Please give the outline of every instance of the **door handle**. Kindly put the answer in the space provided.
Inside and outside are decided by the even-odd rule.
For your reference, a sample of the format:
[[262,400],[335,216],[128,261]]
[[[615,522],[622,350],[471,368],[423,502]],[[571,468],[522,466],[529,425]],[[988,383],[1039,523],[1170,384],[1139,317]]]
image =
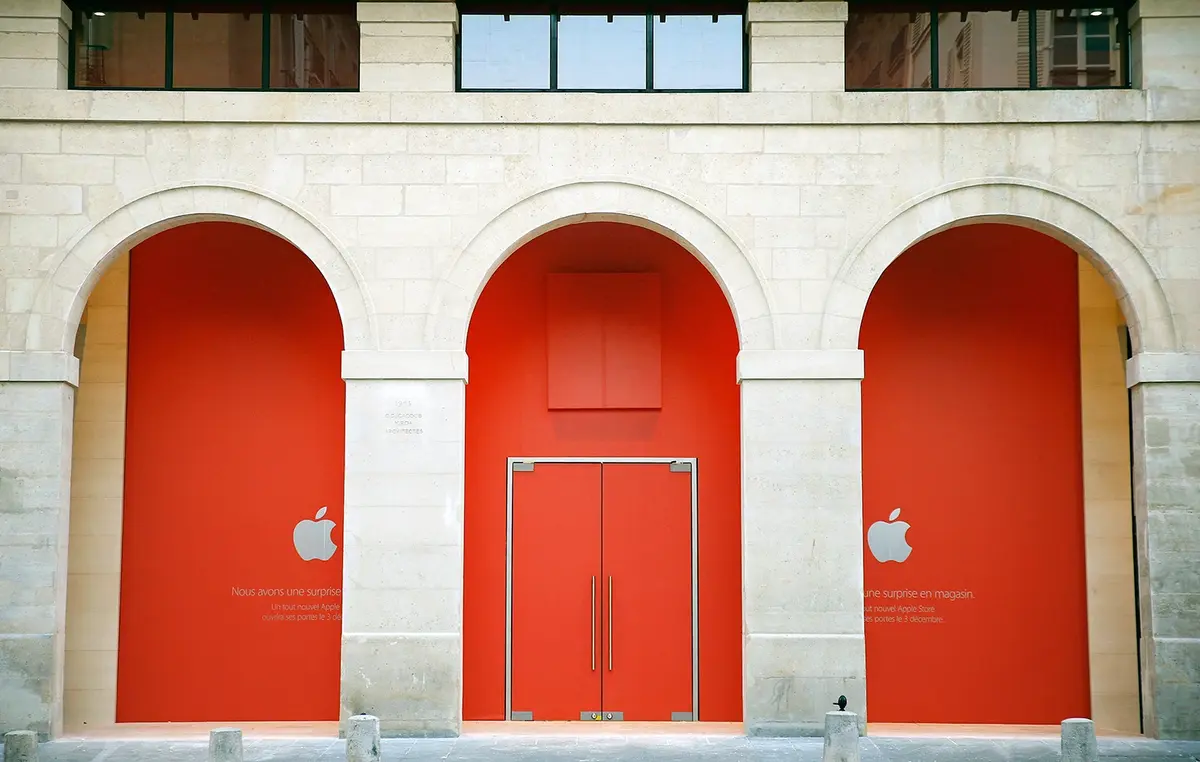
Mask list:
[[591,668],[594,672],[596,668],[595,649],[595,608],[596,580],[594,574],[591,578],[591,606],[590,610],[591,622],[590,635],[591,633],[591,647],[590,651],[591,657]]
[[609,575],[609,582],[608,601],[609,605],[608,628],[608,651],[609,671],[613,671],[613,578]]

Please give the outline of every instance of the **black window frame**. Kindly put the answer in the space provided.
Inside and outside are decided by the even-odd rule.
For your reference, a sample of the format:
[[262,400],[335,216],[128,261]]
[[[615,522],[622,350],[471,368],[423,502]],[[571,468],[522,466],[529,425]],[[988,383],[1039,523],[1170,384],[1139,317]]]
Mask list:
[[[1129,22],[1129,14],[1135,0],[1098,0],[1094,3],[1077,0],[1022,0],[1018,2],[1005,2],[1001,0],[934,0],[927,2],[916,0],[849,0],[849,12],[930,14],[930,85],[926,87],[892,88],[846,87],[846,92],[939,92],[1124,90],[1132,88],[1132,34]],[[941,85],[939,20],[943,14],[1007,11],[1015,18],[1021,12],[1029,13],[1029,82],[1028,86],[996,87],[945,87]],[[1079,11],[1113,7],[1117,23],[1115,44],[1120,53],[1119,83],[1111,85],[1038,85],[1038,11]]]
[[[750,83],[750,37],[746,22],[747,0],[708,0],[704,2],[688,2],[684,0],[615,0],[608,2],[585,0],[459,0],[454,67],[456,92],[477,93],[593,93],[616,94],[645,93],[726,93],[748,92]],[[462,85],[462,18],[466,15],[550,16],[549,86],[542,88],[467,88]],[[563,88],[558,85],[559,20],[563,15],[627,16],[644,16],[646,20],[646,37],[645,56],[646,86],[639,88]],[[688,16],[703,17],[736,16],[740,18],[742,30],[741,83],[738,87],[708,88],[654,88],[654,37],[655,17]]]
[[[77,0],[69,4],[73,20],[68,42],[68,89],[80,91],[217,92],[243,93],[260,92],[348,93],[361,91],[361,46],[358,53],[360,81],[352,87],[326,88],[271,87],[271,15],[288,14],[305,14],[356,15],[356,3],[343,0],[257,0],[251,3],[234,0]],[[261,79],[258,87],[182,87],[173,85],[174,54],[175,50],[174,18],[176,13],[244,14],[249,15],[262,14],[262,29],[260,55]],[[164,86],[79,85],[77,81],[77,36],[82,28],[80,21],[96,12],[111,13],[166,14],[165,37]]]

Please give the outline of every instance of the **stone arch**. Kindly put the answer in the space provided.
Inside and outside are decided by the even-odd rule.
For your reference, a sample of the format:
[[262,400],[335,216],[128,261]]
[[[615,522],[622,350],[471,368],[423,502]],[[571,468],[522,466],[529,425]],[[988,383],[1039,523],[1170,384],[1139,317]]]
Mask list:
[[914,199],[866,235],[850,253],[835,276],[822,321],[821,348],[857,348],[860,325],[871,292],[886,268],[912,245],[950,227],[979,222],[1002,222],[1035,229],[1067,244],[1089,259],[1112,287],[1128,323],[1135,351],[1176,351],[1176,333],[1168,303],[1155,272],[1129,234],[1084,203],[1050,187],[1025,180],[1000,178],[950,185]]
[[489,278],[507,257],[527,242],[552,229],[580,222],[615,221],[638,225],[661,234],[680,244],[708,268],[725,294],[737,324],[741,348],[769,349],[777,345],[769,296],[762,275],[731,234],[695,205],[666,192],[641,185],[615,181],[576,182],[544,189],[512,205],[474,234],[453,262],[445,278],[437,286],[426,331],[426,345],[431,348],[461,350],[465,348],[468,325],[472,311]]
[[69,352],[88,297],[107,267],[120,253],[166,229],[191,222],[225,220],[254,226],[284,238],[307,256],[319,269],[333,294],[342,320],[345,349],[373,349],[376,345],[374,314],[362,277],[330,233],[313,218],[290,203],[257,189],[229,184],[191,184],[161,189],[138,197],[81,232],[69,245],[40,289],[27,328],[26,349]]

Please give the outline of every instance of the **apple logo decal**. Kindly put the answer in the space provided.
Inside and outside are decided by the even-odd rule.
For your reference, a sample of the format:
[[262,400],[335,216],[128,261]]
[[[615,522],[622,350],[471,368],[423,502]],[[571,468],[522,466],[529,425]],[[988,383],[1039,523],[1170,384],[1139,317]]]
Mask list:
[[871,552],[879,562],[884,563],[891,561],[902,563],[908,558],[912,550],[906,539],[906,534],[910,527],[908,523],[897,520],[901,512],[901,508],[896,508],[890,515],[888,521],[878,521],[871,525],[867,533],[867,543]]
[[335,553],[338,547],[332,542],[331,533],[336,525],[334,521],[327,519],[321,520],[327,511],[327,507],[322,507],[315,515],[315,520],[302,520],[294,527],[293,540],[296,551],[302,560],[307,561],[315,560],[328,561]]

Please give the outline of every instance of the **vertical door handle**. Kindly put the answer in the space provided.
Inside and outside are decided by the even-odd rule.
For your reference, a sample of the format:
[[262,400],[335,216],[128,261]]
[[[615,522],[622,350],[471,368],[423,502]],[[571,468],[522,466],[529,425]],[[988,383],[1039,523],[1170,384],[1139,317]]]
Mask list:
[[596,668],[595,649],[595,609],[596,579],[594,575],[591,578],[591,609],[590,607],[591,625],[590,631],[591,639],[591,668],[594,672]]
[[613,578],[609,575],[609,582],[608,601],[609,605],[608,628],[608,651],[609,671],[613,671]]

